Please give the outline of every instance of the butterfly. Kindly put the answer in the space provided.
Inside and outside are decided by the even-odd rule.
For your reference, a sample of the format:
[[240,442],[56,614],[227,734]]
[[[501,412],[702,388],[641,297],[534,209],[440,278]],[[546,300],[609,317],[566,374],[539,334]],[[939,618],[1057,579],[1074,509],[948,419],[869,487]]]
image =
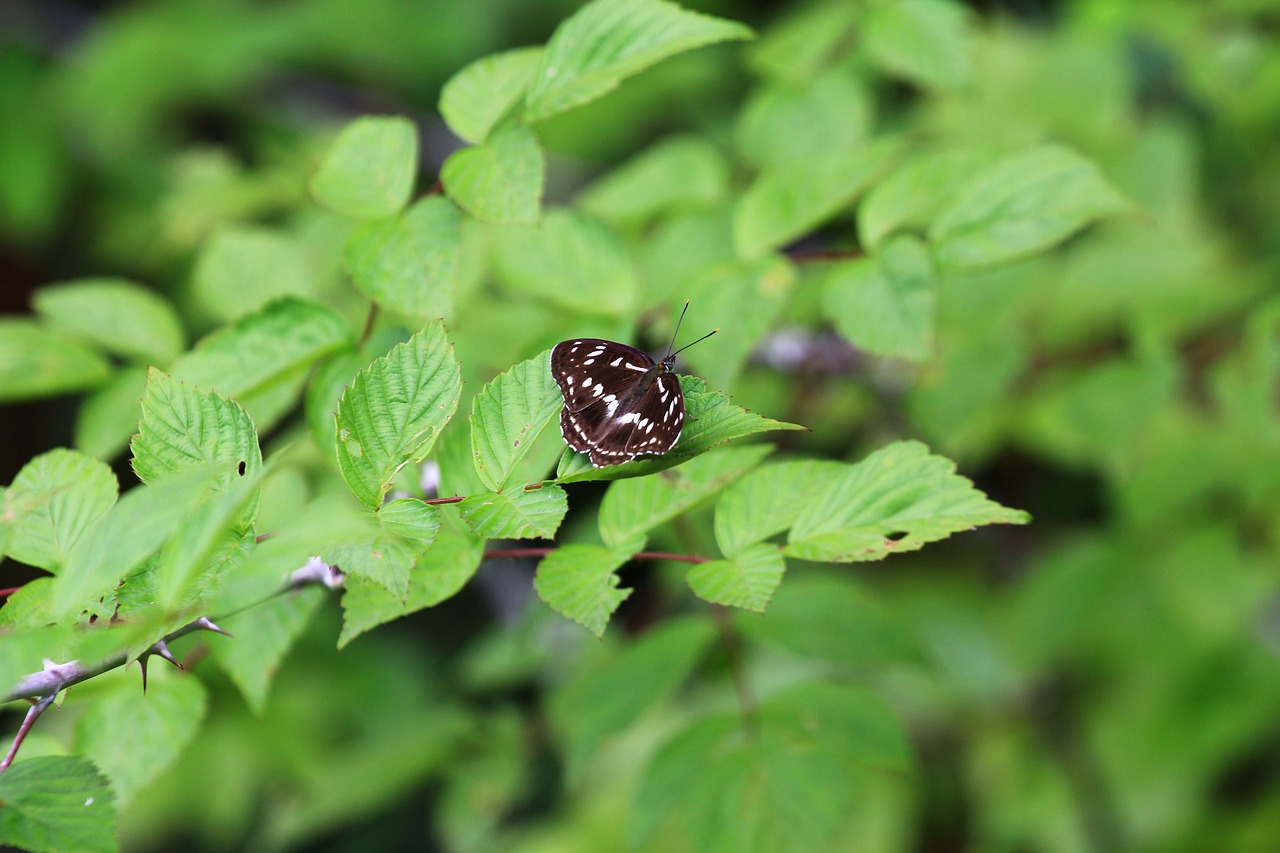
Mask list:
[[[681,384],[673,369],[676,355],[693,344],[681,348],[657,361],[641,350],[621,343],[594,338],[577,338],[561,342],[552,349],[550,360],[551,372],[564,397],[560,428],[567,444],[576,451],[588,454],[595,468],[624,463],[642,454],[664,455],[678,443],[686,415]],[[697,343],[720,330],[716,329],[692,343]]]

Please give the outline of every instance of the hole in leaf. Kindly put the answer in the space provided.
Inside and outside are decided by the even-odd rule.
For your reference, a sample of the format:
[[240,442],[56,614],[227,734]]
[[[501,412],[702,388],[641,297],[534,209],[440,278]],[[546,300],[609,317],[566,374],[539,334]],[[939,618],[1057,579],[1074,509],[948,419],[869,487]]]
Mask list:
[[245,461],[241,460],[238,466],[238,472],[240,476],[244,476],[247,470],[247,466]]
[[897,542],[906,538],[910,533],[906,531],[897,531],[886,534],[885,538],[890,541]]

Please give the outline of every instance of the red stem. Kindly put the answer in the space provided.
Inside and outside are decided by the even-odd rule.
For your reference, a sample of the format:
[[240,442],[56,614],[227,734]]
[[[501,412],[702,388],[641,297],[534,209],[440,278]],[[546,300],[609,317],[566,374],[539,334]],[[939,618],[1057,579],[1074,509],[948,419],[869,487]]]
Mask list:
[[[485,559],[535,557],[546,556],[555,551],[557,547],[532,547],[528,548],[505,549],[486,551],[484,555]],[[668,560],[698,564],[707,562],[711,559],[699,556],[662,552],[642,552],[632,555],[631,560]]]

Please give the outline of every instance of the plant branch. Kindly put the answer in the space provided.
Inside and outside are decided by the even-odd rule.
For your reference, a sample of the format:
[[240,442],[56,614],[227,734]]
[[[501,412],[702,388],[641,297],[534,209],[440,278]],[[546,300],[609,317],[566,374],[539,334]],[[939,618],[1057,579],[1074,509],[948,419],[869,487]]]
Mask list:
[[0,773],[8,768],[11,764],[16,755],[18,750],[35,722],[54,700],[56,693],[54,693],[34,701],[18,731],[8,752],[0,763]]
[[[129,649],[124,649],[89,666],[74,660],[60,665],[48,661],[43,670],[21,678],[14,687],[0,697],[0,704],[22,699],[34,700],[35,704],[20,729],[0,770],[8,766],[30,727],[56,695],[67,688],[124,665],[130,660]],[[291,574],[285,584],[275,592],[254,603],[222,615],[217,619],[224,619],[262,604],[281,595],[312,585],[321,585],[331,588],[341,587],[343,575],[317,559],[313,559]],[[139,658],[151,654],[164,656],[169,643],[185,635],[201,630],[228,634],[207,616],[200,616],[166,635],[146,650]]]

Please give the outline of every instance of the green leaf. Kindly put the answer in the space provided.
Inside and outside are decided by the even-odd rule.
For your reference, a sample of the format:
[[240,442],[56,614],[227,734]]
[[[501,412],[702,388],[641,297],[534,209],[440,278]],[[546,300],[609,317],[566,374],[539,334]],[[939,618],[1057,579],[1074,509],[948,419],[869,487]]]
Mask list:
[[352,233],[344,249],[345,264],[357,288],[382,307],[421,319],[447,318],[451,316],[461,238],[461,216],[455,206],[446,199],[437,195],[422,199],[399,217],[365,223]]
[[649,709],[674,693],[708,651],[717,635],[715,625],[707,615],[666,620],[590,670],[577,675],[572,681],[552,694],[549,709],[552,720],[565,735],[567,759],[571,773],[585,763],[600,744],[609,737],[620,735]]
[[641,780],[630,841],[640,847],[660,828],[671,827],[673,836],[687,840],[692,849],[766,853],[830,849],[842,822],[863,792],[862,775],[868,768],[902,768],[907,762],[907,749],[902,729],[882,701],[869,692],[846,686],[810,684],[773,697],[761,707],[759,732],[753,737],[744,737],[737,715],[722,715],[693,724],[660,749]]
[[0,843],[36,853],[64,853],[70,849],[84,853],[113,853],[117,852],[115,795],[106,780],[90,762],[79,756],[45,756],[16,762],[0,776],[0,802],[5,805],[0,811]]
[[122,578],[157,550],[195,503],[207,499],[208,489],[223,472],[219,467],[197,466],[163,478],[157,484],[135,487],[124,494],[110,511],[100,518],[77,540],[58,575],[49,602],[51,620],[57,621],[80,612],[91,600],[115,588]]
[[185,345],[185,336],[180,319],[170,303],[154,292],[135,283],[120,279],[101,278],[81,280],[38,289],[33,296],[33,308],[51,327],[72,337],[100,347],[110,352],[141,361],[164,365],[180,353]]
[[823,294],[823,310],[842,335],[859,347],[881,356],[895,357],[916,361],[928,361],[932,356],[938,283],[936,271],[924,246],[913,237],[903,236],[890,240],[873,256],[833,264],[825,280]]
[[317,278],[303,243],[296,237],[269,229],[234,226],[220,231],[205,243],[196,261],[192,284],[193,296],[202,309],[216,320],[229,321],[257,310],[268,303],[285,296],[310,296],[316,289]]
[[933,221],[927,236],[941,268],[948,271],[970,270],[1023,257],[1051,248],[1096,219],[1133,210],[1131,204],[1105,178],[1094,163],[1070,149],[1054,144],[1040,144],[1010,154],[970,178]]
[[793,83],[779,83],[759,88],[743,108],[735,132],[735,142],[744,159],[758,167],[785,167],[789,164],[825,155],[829,152],[863,144],[869,137],[873,122],[872,99],[865,87],[849,68],[838,67],[816,77]]
[[96,696],[76,724],[76,747],[97,764],[109,778],[121,805],[126,806],[175,762],[198,731],[207,707],[206,693],[200,680],[187,676],[159,677],[154,671],[144,694],[132,680],[119,682],[110,693]]
[[686,420],[680,441],[674,449],[663,456],[647,457],[620,465],[594,468],[586,455],[566,449],[560,461],[556,481],[561,484],[594,480],[609,480],[644,476],[679,465],[729,440],[771,430],[800,430],[806,427],[765,418],[733,404],[728,396],[720,392],[708,392],[703,381],[695,377],[682,375],[680,379],[685,398]]
[[969,30],[970,11],[963,6],[946,0],[881,0],[870,4],[863,25],[862,45],[873,62],[885,70],[927,89],[946,91],[968,87],[972,76],[972,47]]
[[56,574],[65,561],[68,552],[89,526],[113,506],[117,498],[118,484],[115,475],[107,465],[75,451],[56,449],[32,458],[18,473],[0,501],[0,525],[5,528],[5,544],[2,550],[14,559]]
[[548,352],[544,352],[521,363],[487,383],[474,398],[471,413],[471,441],[476,471],[483,482],[494,491],[502,490],[516,467],[529,451],[534,442],[560,410],[563,398],[550,372]]
[[261,485],[261,470],[234,479],[224,489],[192,507],[183,517],[166,543],[153,572],[155,604],[165,613],[175,613],[202,586],[201,582],[209,571],[215,572],[236,556],[250,528],[243,519],[251,518]]
[[619,588],[620,579],[614,571],[632,555],[628,552],[618,552],[594,545],[570,544],[559,547],[540,562],[534,584],[539,596],[554,610],[582,625],[598,637],[602,636],[610,616],[632,590]]
[[731,557],[790,528],[817,487],[840,473],[845,467],[839,462],[822,460],[791,460],[767,463],[751,471],[727,488],[717,503],[715,517],[715,536],[721,552]]
[[210,654],[240,691],[250,709],[257,715],[263,715],[270,685],[284,658],[297,638],[305,629],[328,596],[324,589],[308,588],[286,595],[275,596],[248,611],[219,621],[220,626],[234,635],[234,642],[215,642],[209,644]]
[[687,574],[686,579],[695,594],[702,599],[713,603],[760,612],[764,611],[781,582],[786,568],[784,559],[778,547],[768,544],[757,544],[746,548],[727,560],[715,560],[695,565]]
[[697,364],[708,385],[727,389],[734,386],[750,354],[772,325],[777,322],[784,306],[794,290],[797,278],[795,267],[781,257],[770,255],[755,261],[734,261],[715,265],[686,282],[684,289],[691,303],[685,322],[689,329],[701,330],[717,327],[725,330],[689,350],[687,357]]
[[444,525],[432,549],[417,561],[411,572],[407,596],[395,595],[380,585],[358,578],[348,578],[347,589],[343,597],[344,621],[338,644],[339,648],[376,626],[444,601],[458,592],[477,570],[483,555],[483,542],[472,535],[453,530],[450,525]]
[[366,507],[378,509],[397,472],[407,464],[421,462],[456,409],[461,392],[460,370],[441,322],[434,322],[360,372],[339,401],[337,417],[337,456],[341,472],[351,490]]
[[376,514],[379,525],[378,534],[368,539],[339,541],[322,551],[325,562],[338,567],[348,574],[376,583],[401,599],[409,588],[412,569],[416,562],[429,553],[440,529],[439,513],[435,507],[414,499],[403,498],[388,501]]
[[0,318],[0,402],[48,397],[82,390],[101,384],[110,376],[110,368],[106,359],[95,350],[25,319]]
[[141,402],[146,386],[146,369],[140,366],[122,368],[103,385],[83,397],[74,428],[73,443],[76,449],[100,459],[107,460],[116,457],[127,447],[141,415]]
[[555,30],[538,65],[526,100],[524,118],[528,121],[538,121],[596,99],[617,87],[621,81],[672,55],[719,41],[751,38],[751,30],[740,24],[692,12],[662,0],[592,0]]
[[734,243],[743,258],[757,258],[802,236],[853,202],[891,163],[897,153],[898,143],[890,138],[862,145],[830,150],[819,156],[780,164],[764,170],[740,199],[734,216]]
[[995,155],[986,149],[964,148],[930,152],[907,160],[871,189],[858,209],[859,235],[867,251],[875,250],[886,236],[898,230],[909,229],[923,230],[942,208],[977,171],[993,162]]
[[532,224],[538,221],[545,179],[544,154],[534,133],[523,125],[509,124],[494,132],[486,142],[460,149],[449,156],[441,169],[440,176],[449,198],[476,218],[486,222],[505,224]]
[[320,204],[342,215],[357,219],[375,219],[392,216],[400,212],[409,201],[417,171],[418,141],[416,127],[408,119],[396,116],[359,118],[347,125],[338,135],[310,183],[311,193]]
[[498,126],[520,103],[528,87],[543,51],[542,47],[523,47],[487,56],[466,66],[447,81],[441,91],[439,106],[440,114],[453,132],[463,139],[473,143],[483,142],[494,127]]
[[955,462],[930,454],[926,445],[908,440],[887,446],[814,488],[810,501],[791,529],[785,553],[789,556],[818,561],[849,562],[880,559],[890,553],[917,550],[925,544],[977,526],[996,523],[1026,523],[1030,518],[1025,512],[1009,509],[986,498],[968,479],[955,474]]
[[877,602],[848,577],[802,573],[788,578],[775,594],[764,617],[744,615],[734,623],[749,640],[785,649],[807,661],[822,661],[844,669],[876,667],[897,663],[917,664],[923,657],[911,630],[889,607]]
[[305,392],[304,405],[307,422],[312,439],[316,446],[326,452],[327,458],[336,464],[336,457],[327,453],[336,445],[335,418],[341,396],[367,362],[355,347],[351,346],[340,350],[321,360],[313,371]]
[[774,695],[761,705],[761,725],[781,735],[804,740],[809,747],[829,751],[848,763],[902,771],[909,768],[912,758],[904,727],[882,696],[867,689],[850,685],[819,681],[804,684]]
[[721,449],[706,454],[660,476],[640,477],[616,481],[608,488],[600,507],[598,524],[603,542],[612,548],[640,547],[645,533],[662,523],[679,515],[719,491],[758,464],[773,449],[767,445],[749,445],[742,447]]
[[247,412],[237,403],[215,394],[186,386],[153,367],[149,372],[139,428],[131,443],[133,469],[143,483],[155,483],[168,476],[196,467],[210,465],[225,473],[241,476],[257,474],[262,463],[254,424]]
[[568,509],[567,498],[562,488],[552,483],[546,483],[535,489],[512,487],[504,492],[483,492],[468,497],[458,505],[462,517],[473,532],[487,539],[553,538]]
[[662,141],[591,185],[578,199],[583,210],[621,228],[636,228],[671,210],[706,207],[724,198],[728,191],[729,167],[724,157],[716,147],[702,137],[686,136]]
[[579,314],[620,316],[634,309],[639,283],[634,264],[625,245],[615,232],[596,219],[568,210],[547,212],[538,228],[510,227],[497,230],[493,257],[498,276],[516,292],[541,298],[556,306]]
[[862,14],[862,8],[838,0],[831,2],[811,4],[790,12],[788,17],[771,25],[748,51],[748,65],[760,75],[793,83],[803,83],[814,78],[834,60],[847,43],[855,25]]
[[172,375],[175,380],[217,392],[236,401],[246,409],[260,428],[267,429],[296,404],[297,398],[311,368],[318,360],[351,344],[351,333],[345,321],[331,309],[318,303],[289,296],[271,303],[202,339],[193,350],[180,357],[172,366]]

